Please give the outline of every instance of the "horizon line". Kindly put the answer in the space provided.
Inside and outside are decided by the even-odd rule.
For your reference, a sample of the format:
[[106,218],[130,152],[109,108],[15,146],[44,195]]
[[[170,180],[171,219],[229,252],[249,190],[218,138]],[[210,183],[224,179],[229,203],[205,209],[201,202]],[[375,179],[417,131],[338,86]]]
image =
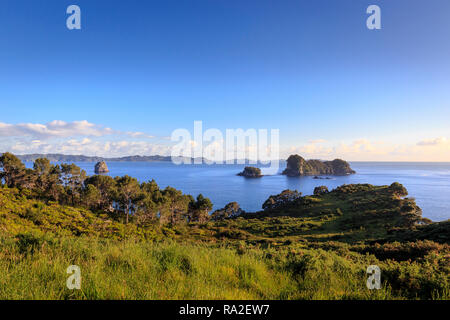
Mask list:
[[[74,154],[52,153],[36,153],[18,154],[10,152],[18,157],[35,156],[39,155],[46,156],[58,156],[75,157],[77,156],[89,158],[100,158],[105,160],[118,159],[130,157],[160,157],[169,158],[172,156],[168,155],[155,154],[153,155],[136,155],[108,156],[87,155],[81,154]],[[389,160],[348,160],[342,159],[349,162],[360,162],[371,163],[375,162],[380,163],[450,163],[450,161],[421,161]],[[244,161],[261,162],[261,160],[243,159],[234,158],[233,161]],[[186,158],[194,160],[201,157],[189,157],[179,156],[178,158]],[[322,159],[314,158],[309,158],[308,160],[333,161],[331,160]],[[267,161],[287,161],[287,159],[272,159]],[[206,158],[202,157],[203,160],[212,161]],[[226,160],[221,163],[222,164],[226,164]],[[334,158],[336,159],[340,159],[342,158]],[[132,160],[128,162],[133,162]]]

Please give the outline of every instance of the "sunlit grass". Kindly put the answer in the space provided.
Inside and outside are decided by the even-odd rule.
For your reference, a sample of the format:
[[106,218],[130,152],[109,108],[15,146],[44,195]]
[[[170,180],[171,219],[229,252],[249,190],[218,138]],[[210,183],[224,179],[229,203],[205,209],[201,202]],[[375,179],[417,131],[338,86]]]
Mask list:
[[[375,262],[391,277],[396,276],[406,282],[411,281],[434,287],[429,293],[429,298],[448,299],[448,285],[443,277],[425,280],[421,278],[419,265],[412,264],[384,263],[371,256],[352,253],[346,257],[319,249],[293,252],[275,251],[268,255],[268,251],[255,248],[239,249],[197,244],[182,244],[171,242],[160,243],[88,239],[58,238],[46,239],[36,244],[31,241],[26,248],[15,239],[2,238],[0,260],[0,299],[404,299],[409,298],[407,287],[394,292],[391,288],[389,281],[385,281],[381,290],[368,290],[365,284],[366,278],[365,267]],[[66,289],[67,267],[74,264],[81,268],[82,278],[82,290]]]

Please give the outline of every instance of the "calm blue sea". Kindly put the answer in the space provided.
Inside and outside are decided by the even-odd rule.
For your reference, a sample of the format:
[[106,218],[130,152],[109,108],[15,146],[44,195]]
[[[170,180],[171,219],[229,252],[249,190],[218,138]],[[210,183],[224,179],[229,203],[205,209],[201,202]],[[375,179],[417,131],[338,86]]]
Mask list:
[[[386,185],[396,181],[400,182],[408,189],[410,197],[414,197],[419,206],[423,209],[423,216],[435,221],[440,221],[450,219],[450,163],[351,162],[352,167],[358,174],[341,177],[333,177],[329,180],[322,179],[318,180],[309,177],[291,178],[280,175],[265,176],[259,179],[248,179],[235,175],[243,169],[244,165],[175,165],[169,162],[107,162],[111,176],[129,175],[138,178],[141,182],[153,179],[162,187],[171,186],[195,196],[200,193],[210,198],[214,204],[214,209],[221,208],[229,202],[237,201],[245,211],[257,211],[261,209],[261,205],[270,195],[277,194],[286,189],[295,189],[300,191],[304,194],[311,194],[316,186],[326,185],[330,190],[342,184],[361,183],[369,183],[375,185]],[[89,175],[94,174],[94,162],[78,162],[77,165],[86,170]],[[280,163],[281,171],[285,166],[285,162]],[[33,166],[30,162],[26,166]]]

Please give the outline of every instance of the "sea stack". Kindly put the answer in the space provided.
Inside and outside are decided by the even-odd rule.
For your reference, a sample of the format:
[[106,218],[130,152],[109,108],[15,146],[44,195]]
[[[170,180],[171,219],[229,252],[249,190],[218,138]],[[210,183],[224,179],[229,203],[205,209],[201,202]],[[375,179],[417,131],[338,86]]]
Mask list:
[[96,174],[100,174],[109,172],[109,170],[105,161],[100,161],[102,162],[98,162],[95,166],[95,172]]
[[313,176],[328,175],[335,175],[339,176],[352,174],[356,173],[351,168],[348,162],[340,159],[336,159],[332,161],[306,160],[298,155],[291,155],[287,160],[287,166],[282,174],[293,177],[296,176],[308,176],[315,175]]

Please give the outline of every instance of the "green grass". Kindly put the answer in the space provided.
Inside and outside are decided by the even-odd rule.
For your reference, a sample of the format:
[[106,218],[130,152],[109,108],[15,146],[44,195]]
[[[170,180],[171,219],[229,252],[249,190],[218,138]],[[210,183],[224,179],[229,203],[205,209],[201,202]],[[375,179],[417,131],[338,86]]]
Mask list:
[[[206,244],[182,244],[175,242],[163,242],[103,240],[84,238],[55,238],[44,235],[25,234],[15,238],[2,238],[0,258],[0,299],[417,299],[449,299],[449,267],[443,256],[436,252],[430,253],[415,261],[378,260],[374,254],[359,253],[343,244],[333,250],[318,248],[303,248],[293,245],[276,248],[263,248],[242,244],[238,247]],[[365,269],[372,264],[379,265],[382,270],[382,290],[368,290],[365,283],[366,279]],[[75,264],[82,269],[82,290],[70,290],[66,288],[66,267]]]
[[[33,252],[22,252],[16,242],[9,240],[3,240],[3,250],[0,261],[0,299],[285,299],[294,298],[296,289],[287,272],[272,269],[257,253],[240,255],[234,250],[223,248],[211,248],[200,245],[181,245],[174,243],[158,243],[125,241],[121,242],[107,241],[103,242],[84,239],[64,239],[46,242]],[[82,289],[73,291],[67,289],[65,283],[67,276],[65,269],[72,264],[80,266],[82,274]]]

